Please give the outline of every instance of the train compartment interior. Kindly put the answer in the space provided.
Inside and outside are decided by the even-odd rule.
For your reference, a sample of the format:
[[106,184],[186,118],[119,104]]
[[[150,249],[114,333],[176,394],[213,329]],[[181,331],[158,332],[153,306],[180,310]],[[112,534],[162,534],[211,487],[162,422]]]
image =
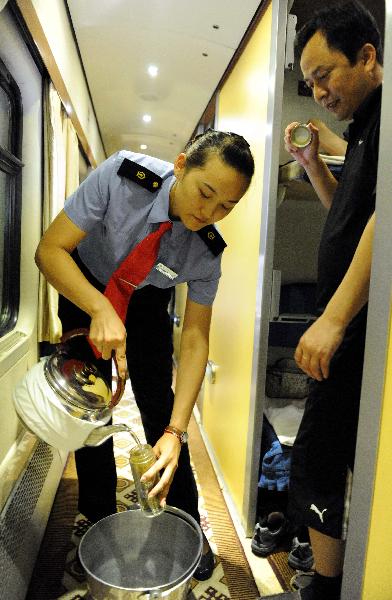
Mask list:
[[[170,162],[192,136],[211,128],[240,133],[250,142],[257,170],[245,198],[218,228],[227,244],[222,261],[223,274],[214,306],[207,367],[190,425],[190,449],[199,489],[203,530],[217,555],[212,581],[192,582],[189,599],[258,600],[263,597],[294,597],[298,571],[288,560],[298,530],[292,527],[270,553],[259,550],[257,533],[272,513],[286,516],[290,454],[308,393],[309,379],[296,367],[293,355],[300,336],[316,320],[317,249],[327,214],[302,169],[284,149],[284,127],[292,121],[322,123],[342,139],[348,122],[338,122],[312,100],[294,54],[294,34],[323,1],[289,0],[246,0],[227,7],[224,0],[217,0],[216,7],[204,0],[194,13],[177,0],[171,0],[165,9],[155,0],[152,12],[144,3],[104,0],[99,7],[93,0],[0,0],[0,261],[2,265],[0,331],[0,597],[9,600],[91,600],[76,554],[80,538],[90,525],[76,507],[77,479],[73,455],[44,443],[18,418],[11,398],[14,387],[34,365],[53,352],[62,334],[57,312],[58,295],[39,273],[33,257],[42,234],[80,183],[111,154],[122,148],[146,152]],[[392,548],[392,537],[386,523],[391,511],[387,498],[391,484],[389,424],[392,411],[390,313],[392,255],[389,226],[392,217],[389,199],[391,171],[388,164],[391,137],[392,7],[390,0],[363,0],[378,22],[386,43],[378,192],[378,219],[371,282],[367,340],[355,474],[353,479],[342,600],[390,600],[392,589],[385,556]],[[118,477],[117,502],[118,512],[134,508],[137,499],[128,462],[129,439],[123,434],[116,436],[115,451]],[[186,283],[176,286],[169,308],[173,333],[173,365],[177,366],[187,291]],[[129,380],[123,402],[114,413],[114,422],[125,422],[144,436]],[[344,165],[344,154],[320,148],[325,161],[337,179]],[[140,66],[146,52],[146,61],[162,59],[161,74],[145,80]],[[279,446],[285,475],[276,477],[268,461]],[[128,74],[116,50],[116,39],[124,54],[131,55]],[[138,122],[147,110],[153,114],[153,125]]]

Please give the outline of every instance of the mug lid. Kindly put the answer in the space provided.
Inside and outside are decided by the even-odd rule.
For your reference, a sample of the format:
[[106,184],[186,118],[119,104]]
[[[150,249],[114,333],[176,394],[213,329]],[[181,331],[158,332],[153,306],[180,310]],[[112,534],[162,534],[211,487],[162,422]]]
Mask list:
[[296,126],[291,130],[290,138],[291,142],[294,146],[303,147],[307,146],[310,142],[312,138],[312,134],[306,124],[300,124]]
[[65,401],[81,409],[97,411],[107,409],[112,399],[112,394],[111,389],[98,369],[93,363],[86,362],[69,356],[65,348],[61,348],[47,359],[44,370],[46,379],[53,390]]

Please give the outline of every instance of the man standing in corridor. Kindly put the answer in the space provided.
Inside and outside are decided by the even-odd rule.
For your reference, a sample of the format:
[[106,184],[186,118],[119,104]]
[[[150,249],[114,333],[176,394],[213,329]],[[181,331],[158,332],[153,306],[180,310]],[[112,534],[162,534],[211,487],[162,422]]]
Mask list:
[[319,317],[301,338],[295,352],[296,362],[313,380],[303,420],[293,449],[291,473],[289,515],[296,524],[308,526],[315,560],[315,575],[310,586],[300,591],[301,600],[339,600],[344,556],[343,526],[347,475],[354,466],[355,449],[365,341],[367,305],[370,276],[374,224],[382,77],[382,48],[378,29],[372,15],[356,0],[342,4],[338,3],[318,11],[297,34],[296,44],[304,79],[313,92],[314,100],[340,120],[351,120],[348,130],[348,146],[342,175],[338,183],[318,153],[319,140],[317,128],[311,125],[312,141],[306,148],[298,149],[291,143],[290,134],[296,123],[291,123],[285,130],[286,149],[303,166],[328,215],[319,247],[317,306]]

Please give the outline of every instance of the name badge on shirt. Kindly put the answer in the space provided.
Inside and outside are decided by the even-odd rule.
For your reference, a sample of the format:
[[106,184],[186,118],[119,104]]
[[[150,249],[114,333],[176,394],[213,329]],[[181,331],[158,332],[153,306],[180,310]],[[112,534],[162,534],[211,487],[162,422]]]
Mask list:
[[172,280],[176,278],[179,275],[176,273],[168,267],[161,263],[158,263],[154,268],[167,277]]

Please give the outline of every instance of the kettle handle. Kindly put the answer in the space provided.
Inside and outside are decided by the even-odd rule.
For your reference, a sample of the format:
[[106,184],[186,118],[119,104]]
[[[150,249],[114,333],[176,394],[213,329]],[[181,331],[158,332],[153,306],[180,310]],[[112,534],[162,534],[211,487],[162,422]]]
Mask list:
[[[119,376],[119,372],[118,365],[115,353],[113,352],[112,358],[113,358],[117,376],[117,386],[115,392],[112,396],[111,402],[108,406],[109,410],[113,408],[118,404],[121,399],[125,389],[125,379]],[[65,343],[69,340],[75,337],[80,336],[86,336],[88,339],[88,341],[92,347],[92,345],[88,337],[89,335],[89,330],[86,328],[75,328],[63,334],[61,338],[61,343]]]

